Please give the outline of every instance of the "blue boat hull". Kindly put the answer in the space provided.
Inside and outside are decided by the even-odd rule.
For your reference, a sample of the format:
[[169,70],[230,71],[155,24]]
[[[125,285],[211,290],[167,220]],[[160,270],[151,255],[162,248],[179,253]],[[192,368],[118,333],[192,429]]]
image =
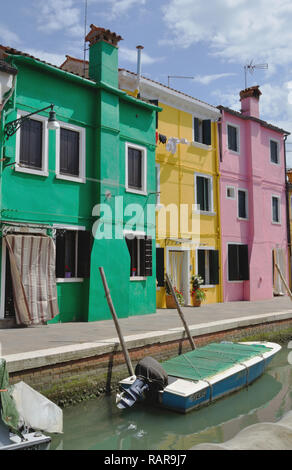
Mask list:
[[164,407],[173,410],[183,413],[186,413],[196,408],[209,404],[214,401],[225,396],[241,389],[249,385],[261,376],[267,366],[272,361],[272,356],[264,361],[262,361],[249,368],[233,374],[211,386],[206,383],[206,388],[194,394],[187,397],[184,397],[171,393],[165,391],[161,392],[159,399],[159,404]]

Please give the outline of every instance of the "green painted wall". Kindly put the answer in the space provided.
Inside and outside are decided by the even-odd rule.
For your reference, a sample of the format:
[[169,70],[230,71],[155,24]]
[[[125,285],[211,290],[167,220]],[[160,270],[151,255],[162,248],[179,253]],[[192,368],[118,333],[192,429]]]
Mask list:
[[[90,51],[91,69],[97,84],[90,82],[22,57],[12,59],[18,70],[17,83],[14,100],[6,107],[2,124],[15,119],[17,109],[29,112],[54,104],[58,120],[86,128],[86,184],[56,179],[56,139],[54,131],[49,131],[48,151],[49,161],[49,175],[45,177],[16,172],[11,166],[1,171],[1,221],[71,225],[78,225],[90,230],[98,217],[91,214],[95,205],[101,202],[107,202],[113,213],[113,219],[109,222],[121,235],[124,222],[116,217],[115,210],[117,198],[122,196],[124,209],[127,204],[139,202],[145,211],[149,202],[154,205],[149,220],[145,217],[142,229],[153,237],[153,275],[145,281],[130,282],[130,255],[124,238],[116,240],[94,239],[91,256],[91,278],[80,282],[61,283],[57,285],[60,314],[54,321],[93,321],[110,318],[98,268],[104,268],[118,316],[122,317],[155,312],[156,283],[155,268],[155,194],[144,196],[126,193],[125,188],[125,142],[131,142],[147,148],[147,193],[155,192],[155,107],[139,102],[117,89],[117,49],[106,43],[98,43]],[[3,152],[14,161],[16,140],[14,135],[9,140]],[[111,200],[106,199],[106,191],[111,191]]]

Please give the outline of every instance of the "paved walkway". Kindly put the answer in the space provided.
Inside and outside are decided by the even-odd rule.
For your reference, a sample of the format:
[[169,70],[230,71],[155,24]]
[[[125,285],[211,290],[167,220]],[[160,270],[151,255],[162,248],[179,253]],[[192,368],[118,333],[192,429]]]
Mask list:
[[[90,343],[113,341],[117,336],[113,320],[85,323],[67,323],[25,328],[4,329],[0,330],[0,345],[3,356],[27,353],[40,350],[57,349],[61,347],[83,345]],[[227,324],[229,328],[270,321],[277,319],[283,319],[292,318],[292,301],[286,296],[266,301],[246,302],[234,302],[218,304],[204,305],[199,308],[183,308],[184,314],[193,335],[197,330],[207,332],[212,327],[219,331],[222,324],[222,331]],[[182,323],[176,310],[163,309],[152,315],[136,316],[120,320],[122,331],[127,340],[136,337],[145,338],[160,334],[167,334],[182,328]]]

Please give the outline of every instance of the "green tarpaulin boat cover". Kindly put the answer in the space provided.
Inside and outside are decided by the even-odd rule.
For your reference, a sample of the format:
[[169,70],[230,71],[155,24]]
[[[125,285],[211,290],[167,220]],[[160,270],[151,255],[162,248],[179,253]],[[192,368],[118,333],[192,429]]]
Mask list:
[[213,343],[164,362],[161,364],[168,375],[176,377],[195,381],[212,377],[216,374],[244,361],[260,355],[272,349],[260,344],[224,343],[222,343]]
[[17,433],[18,431],[19,415],[17,410],[13,399],[10,393],[12,391],[9,387],[9,377],[7,369],[6,362],[4,359],[0,359],[0,405],[2,421],[13,431]]

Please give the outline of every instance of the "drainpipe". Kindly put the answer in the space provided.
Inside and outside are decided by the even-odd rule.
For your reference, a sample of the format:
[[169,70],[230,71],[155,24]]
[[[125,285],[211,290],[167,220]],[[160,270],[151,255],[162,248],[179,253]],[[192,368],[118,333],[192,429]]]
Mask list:
[[291,238],[290,227],[289,206],[288,187],[287,176],[287,172],[286,151],[286,142],[288,135],[289,134],[285,134],[284,137],[284,161],[285,181],[285,187],[286,207],[286,217],[287,237],[288,247],[289,267],[289,285],[291,288]]
[[221,179],[220,170],[220,163],[218,163],[222,161],[222,117],[215,121],[216,131],[216,152],[215,150],[216,158],[216,181],[217,203],[217,231],[218,237],[219,261],[219,302],[224,302],[223,293],[223,265],[222,250],[221,227],[221,220],[220,187],[220,177]]
[[141,45],[137,45],[139,46],[136,46],[137,52],[137,75],[138,87],[137,85],[138,93],[137,98],[140,98],[140,87],[141,69],[141,60],[142,50],[145,48]]

